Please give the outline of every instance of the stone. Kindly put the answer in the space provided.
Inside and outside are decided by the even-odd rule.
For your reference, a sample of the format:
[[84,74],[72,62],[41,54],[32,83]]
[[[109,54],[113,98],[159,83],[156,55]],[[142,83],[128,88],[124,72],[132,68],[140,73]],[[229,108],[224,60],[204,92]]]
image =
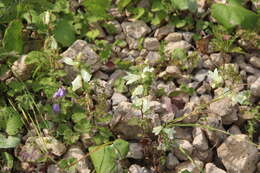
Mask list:
[[[176,142],[176,146],[174,146],[173,151],[174,154],[178,159],[183,161],[184,160],[188,160],[187,155],[190,156],[192,154],[193,148],[192,144],[189,141],[185,140],[176,139],[175,142]],[[186,153],[186,155],[181,152],[179,148],[182,148]]]
[[121,102],[125,102],[129,99],[127,97],[120,93],[117,93],[115,91],[111,98],[112,102],[113,107],[114,106],[120,104]]
[[97,80],[92,80],[90,83],[90,84],[93,88],[94,92],[97,96],[101,96],[102,95],[107,98],[110,98],[112,96],[113,92],[113,90],[110,84],[108,84],[110,83],[104,80],[96,79]]
[[181,41],[182,39],[182,33],[177,32],[173,32],[173,33],[168,34],[164,39],[166,43],[173,42]]
[[131,50],[127,53],[128,57],[132,57],[135,58],[139,56],[139,51],[135,50]]
[[80,147],[76,146],[71,146],[64,157],[64,159],[73,158],[77,159],[78,161],[76,165],[76,169],[78,173],[90,173],[91,171],[88,166],[86,158],[84,158],[86,154],[84,153]]
[[19,59],[15,61],[11,67],[11,69],[13,73],[18,79],[22,80],[26,80],[30,78],[31,74],[31,73],[33,66],[32,64],[26,64],[27,55],[24,55],[19,58]]
[[128,170],[128,173],[150,173],[150,171],[144,167],[142,167],[136,164],[134,164],[130,166]]
[[[120,23],[116,20],[112,20],[114,21],[108,21],[107,24],[112,25],[114,29],[115,30],[113,30],[115,34],[119,34],[123,31],[122,30]],[[110,33],[110,31],[106,31],[109,33]]]
[[233,125],[228,129],[228,133],[235,135],[240,134],[242,134],[238,126],[234,125]]
[[138,4],[137,6],[145,9],[149,9],[151,5],[150,1],[148,0],[141,0]]
[[148,37],[144,39],[144,43],[143,44],[144,48],[151,51],[155,50],[159,50],[160,46],[160,44],[158,40],[157,39],[157,38],[152,37]]
[[260,70],[252,67],[251,65],[246,63],[245,61],[245,57],[241,55],[236,57],[235,56],[235,61],[239,66],[240,68],[248,73],[252,74],[259,77],[260,75]]
[[192,156],[192,157],[196,157],[197,158],[205,163],[206,162],[211,162],[213,158],[214,154],[213,156],[213,151],[211,149],[203,151],[199,150],[195,148],[193,151]]
[[157,90],[163,90],[167,95],[174,91],[176,88],[176,87],[173,81],[169,81],[166,83],[162,81],[158,81],[158,83],[156,87]]
[[159,64],[161,61],[161,56],[158,52],[154,51],[151,51],[147,54],[145,62],[146,61],[150,66],[154,66]]
[[154,38],[155,37],[159,40],[160,40],[165,36],[172,32],[174,32],[175,28],[173,25],[167,25],[162,27],[161,27],[156,30],[154,34]]
[[250,89],[253,96],[260,97],[260,77],[258,77],[258,78],[255,82],[251,84]]
[[115,81],[120,78],[126,75],[126,72],[120,69],[118,69],[112,73],[109,78],[108,83],[112,86],[113,86]]
[[190,142],[191,144],[192,142],[192,132],[191,128],[183,127],[175,127],[174,130],[175,130],[175,134],[174,135],[176,139],[186,140]]
[[257,165],[257,172],[260,172],[260,160]]
[[62,169],[60,169],[57,165],[53,164],[52,164],[50,165],[49,165],[47,169],[47,173],[64,173],[66,172],[62,171]]
[[180,69],[176,66],[167,66],[165,71],[167,71],[165,72],[175,77],[180,78],[181,77],[181,73]]
[[124,17],[126,15],[118,9],[119,8],[114,7],[109,9],[109,13],[113,18],[120,19]]
[[227,172],[219,168],[215,165],[212,163],[207,163],[205,166],[205,173],[225,173]]
[[108,74],[105,73],[101,71],[98,71],[94,73],[94,78],[97,78],[103,80],[108,80],[109,78]]
[[247,83],[250,87],[257,79],[257,77],[253,75],[249,75],[247,78]]
[[238,120],[237,111],[237,107],[233,104],[231,99],[226,97],[224,97],[224,98],[214,102],[210,104],[209,109],[212,112],[218,115],[222,118],[223,124],[231,124],[236,121]]
[[225,139],[227,135],[222,132],[221,131],[225,131],[225,130],[222,125],[221,117],[215,114],[207,114],[209,115],[205,118],[199,120],[202,124],[210,127],[213,128],[220,130],[220,131],[219,131],[208,129],[204,129],[205,132],[208,139],[212,146],[218,147]]
[[65,145],[61,142],[54,138],[54,137],[49,136],[47,137],[39,137],[35,139],[35,143],[40,147],[42,147],[43,146],[53,154],[57,156],[60,156],[65,153],[66,149]]
[[83,40],[77,40],[64,52],[61,55],[63,58],[59,61],[64,64],[64,69],[67,74],[67,78],[69,81],[70,83],[75,78],[78,73],[72,66],[65,63],[65,59],[68,58],[69,58],[75,61],[77,57],[81,56],[80,57],[80,62],[90,67],[90,72],[94,72],[98,70],[101,66],[101,64],[99,61],[99,57],[93,49],[92,49],[90,44]]
[[227,54],[219,53],[214,53],[210,55],[210,58],[215,66],[220,66],[226,64],[224,63],[229,63],[231,59],[231,56]]
[[171,170],[175,168],[175,166],[179,164],[180,163],[178,159],[171,153],[170,152],[167,156],[166,161],[166,167]]
[[257,162],[258,160],[258,151],[256,147],[256,146],[249,142],[250,140],[247,135],[240,134],[240,135],[229,136],[217,149],[217,152],[218,156],[221,160],[227,171],[227,172],[232,173],[252,173],[255,171]]
[[138,40],[128,36],[126,38],[126,42],[128,43],[129,49],[138,49]]
[[182,34],[185,41],[190,42],[192,41],[192,38],[194,34],[190,32],[183,32]]
[[208,75],[208,70],[202,69],[200,70],[195,74],[194,79],[199,82],[201,82],[206,79],[206,78]]
[[104,29],[101,27],[99,23],[91,23],[90,25],[90,29],[93,30],[97,30],[99,33],[97,37],[97,38],[101,38],[99,39],[104,38],[106,37],[106,35]]
[[175,173],[182,173],[186,170],[192,173],[201,173],[204,165],[202,161],[201,163],[201,161],[197,159],[193,159],[194,162],[188,161],[183,162],[179,164],[175,167]]
[[208,142],[208,141],[205,135],[203,130],[199,127],[195,127],[197,128],[194,128],[193,133],[193,140],[192,145],[197,149],[201,151],[205,151],[209,149]]
[[130,37],[135,38],[133,39],[138,39],[145,36],[147,34],[151,32],[151,30],[147,25],[145,22],[141,21],[136,21],[134,22],[123,22],[121,25],[125,34]]
[[142,115],[141,111],[134,108],[133,108],[131,103],[129,102],[121,102],[118,106],[114,108],[113,118],[112,119],[110,123],[110,124],[113,128],[113,131],[117,134],[126,139],[139,139],[143,136],[140,135],[144,132],[143,131],[142,127],[139,126],[139,124],[131,124],[129,121],[134,118],[137,119],[141,119]]
[[190,101],[185,104],[184,110],[183,110],[186,115],[190,114],[191,115],[183,119],[183,122],[186,123],[194,123],[198,120],[199,116],[198,114],[191,114],[194,109],[195,109],[197,105],[200,105],[200,98],[198,96],[195,96],[191,97]]
[[164,52],[167,56],[170,56],[172,52],[176,49],[181,49],[188,50],[192,47],[191,44],[190,45],[187,41],[181,40],[182,41],[175,42],[171,42],[167,43],[165,47]]
[[249,63],[250,62],[254,67],[255,65],[255,67],[260,69],[260,57],[254,56],[250,57]]
[[129,151],[127,155],[127,158],[140,159],[142,159],[144,155],[143,154],[143,149],[144,151],[143,146],[139,143],[129,143]]

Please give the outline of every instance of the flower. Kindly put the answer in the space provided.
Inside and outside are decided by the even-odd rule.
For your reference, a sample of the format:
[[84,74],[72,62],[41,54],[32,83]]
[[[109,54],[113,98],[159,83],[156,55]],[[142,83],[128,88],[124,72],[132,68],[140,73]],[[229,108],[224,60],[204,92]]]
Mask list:
[[55,113],[59,113],[60,111],[60,105],[58,104],[53,104],[52,109]]
[[60,88],[53,94],[53,98],[60,98],[65,96],[66,94],[66,89],[63,87]]

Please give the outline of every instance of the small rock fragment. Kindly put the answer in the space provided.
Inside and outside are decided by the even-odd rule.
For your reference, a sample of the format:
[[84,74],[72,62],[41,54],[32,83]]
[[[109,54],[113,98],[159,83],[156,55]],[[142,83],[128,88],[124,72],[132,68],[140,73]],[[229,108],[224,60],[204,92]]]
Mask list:
[[166,43],[173,42],[181,41],[182,39],[182,33],[174,32],[169,34],[168,34],[165,39],[164,39]]
[[219,168],[215,165],[212,163],[207,163],[205,166],[205,173],[225,173],[227,172]]
[[[175,146],[173,151],[175,156],[180,160],[188,160],[187,155],[190,156],[193,150],[193,146],[192,145],[189,141],[185,140],[181,140],[177,139],[174,141],[176,141],[176,145],[178,146]],[[181,152],[179,148],[180,148],[185,151],[186,155]]]
[[249,139],[247,135],[240,134],[242,135],[238,135],[230,136],[217,148],[217,153],[219,158],[220,158],[226,169],[228,173],[252,173],[255,171],[258,159],[258,152],[256,146],[247,141],[249,141]]
[[173,25],[167,25],[165,26],[164,26],[160,28],[155,31],[154,36],[155,37],[159,40],[160,40],[165,36],[172,32],[174,32],[175,29]]
[[181,40],[182,41],[174,42],[170,42],[165,46],[164,53],[168,56],[170,56],[172,52],[176,49],[180,49],[189,50],[191,47],[191,43],[190,45],[187,41]]
[[129,151],[127,155],[127,158],[140,159],[144,158],[143,157],[143,148],[141,144],[137,143],[129,143]]
[[125,34],[135,39],[139,39],[139,38],[143,37],[150,32],[151,32],[151,29],[147,26],[145,22],[141,21],[137,21],[133,22],[123,22],[121,25]]
[[207,139],[204,133],[201,128],[197,127],[195,129],[194,127],[193,134],[193,140],[192,145],[197,149],[203,151],[208,150],[208,148],[209,148]]
[[112,102],[113,107],[114,106],[120,104],[122,102],[124,102],[128,100],[127,97],[120,93],[117,93],[115,91],[111,98]]
[[151,172],[144,167],[142,167],[136,164],[132,165],[131,165],[128,170],[128,173],[149,173]]
[[32,64],[26,64],[27,55],[24,55],[19,58],[19,59],[14,62],[11,68],[12,71],[16,77],[17,77],[21,80],[25,80],[29,78],[30,76],[30,75],[32,68]]
[[251,83],[250,89],[253,96],[260,97],[260,77],[258,77],[258,78],[252,85]]
[[161,59],[161,55],[157,52],[153,51],[150,51],[146,57],[146,60],[149,65],[154,66],[160,63]]
[[166,161],[166,166],[168,169],[172,169],[176,167],[175,166],[179,164],[179,160],[171,153],[170,152],[167,156]]
[[204,165],[202,161],[201,163],[201,161],[197,159],[193,159],[194,161],[194,163],[193,163],[190,161],[186,161],[179,164],[175,167],[175,172],[178,173],[184,173],[182,172],[186,170],[192,173],[201,173],[202,170]]
[[158,50],[160,48],[160,44],[158,40],[156,38],[150,37],[148,37],[144,39],[144,43],[142,44],[144,44],[144,48],[148,50]]

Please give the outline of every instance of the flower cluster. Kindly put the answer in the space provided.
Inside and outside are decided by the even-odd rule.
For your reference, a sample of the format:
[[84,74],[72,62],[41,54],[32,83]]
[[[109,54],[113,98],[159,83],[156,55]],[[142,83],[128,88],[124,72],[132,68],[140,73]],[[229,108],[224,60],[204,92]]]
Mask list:
[[[66,94],[66,89],[63,87],[59,88],[53,95],[53,99],[59,99],[65,96]],[[56,103],[52,105],[52,109],[55,113],[59,113],[60,111],[60,105],[57,103]]]

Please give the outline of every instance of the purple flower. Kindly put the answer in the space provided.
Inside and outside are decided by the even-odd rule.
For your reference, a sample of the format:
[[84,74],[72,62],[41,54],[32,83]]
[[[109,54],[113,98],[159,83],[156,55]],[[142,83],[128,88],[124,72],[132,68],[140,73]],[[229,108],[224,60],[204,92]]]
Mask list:
[[55,113],[59,113],[60,111],[60,105],[58,104],[53,104],[52,109]]
[[60,98],[65,96],[66,94],[66,89],[63,87],[60,88],[53,94],[53,98]]

